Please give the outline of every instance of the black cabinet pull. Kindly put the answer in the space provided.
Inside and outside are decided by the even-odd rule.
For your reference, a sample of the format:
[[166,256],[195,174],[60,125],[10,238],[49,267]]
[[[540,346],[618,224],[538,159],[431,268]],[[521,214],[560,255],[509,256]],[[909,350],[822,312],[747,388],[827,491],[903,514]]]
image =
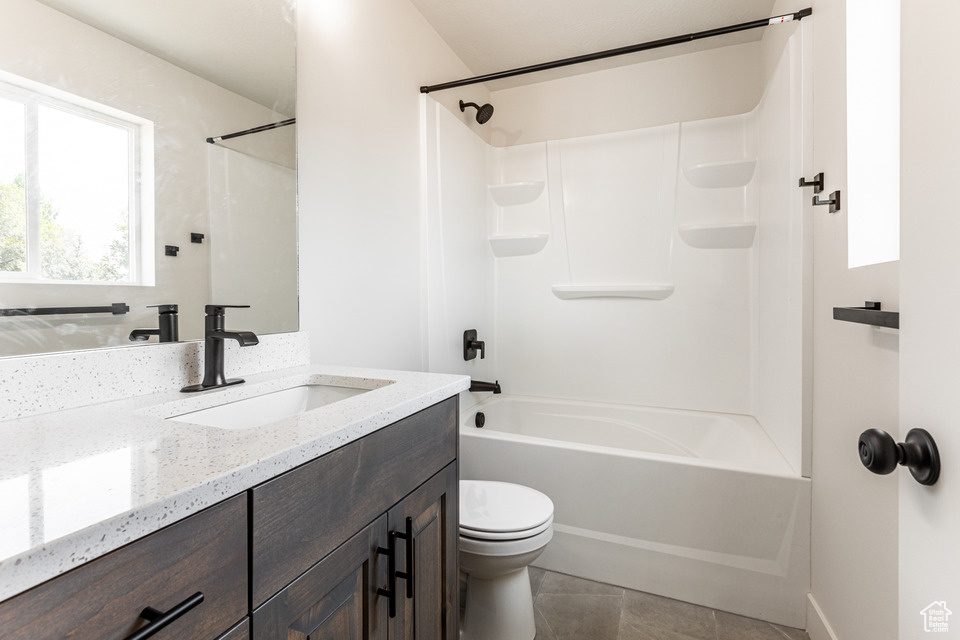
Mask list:
[[178,604],[166,612],[162,612],[150,607],[144,608],[139,617],[149,621],[148,625],[128,636],[125,640],[146,640],[204,601],[204,596],[202,592],[197,592],[182,602]]
[[396,544],[397,532],[391,530],[388,534],[388,548],[378,547],[377,554],[388,555],[388,588],[377,588],[377,594],[388,597],[389,599],[389,618],[396,618],[396,586],[395,581],[397,576],[396,567]]
[[405,566],[406,572],[397,572],[396,576],[406,581],[406,596],[408,599],[413,598],[414,592],[414,569],[413,546],[413,521],[412,517],[407,517],[405,523],[405,533],[395,532],[396,537],[404,540],[406,545],[405,552],[405,556],[406,562]]

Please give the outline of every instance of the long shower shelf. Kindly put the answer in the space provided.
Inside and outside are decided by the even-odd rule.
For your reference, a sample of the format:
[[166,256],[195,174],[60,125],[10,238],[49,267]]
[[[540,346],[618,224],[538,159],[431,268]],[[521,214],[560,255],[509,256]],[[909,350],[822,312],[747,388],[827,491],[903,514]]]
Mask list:
[[539,197],[543,190],[545,185],[543,181],[535,182],[520,182],[488,185],[488,189],[496,204],[501,207],[527,204],[533,202]]
[[544,248],[549,238],[549,234],[531,234],[527,235],[516,235],[490,236],[488,239],[495,256],[498,257],[509,257],[531,255],[538,253]]
[[718,188],[741,187],[749,183],[754,174],[756,166],[756,160],[731,161],[706,163],[685,166],[683,170],[685,177],[693,186],[701,188]]
[[679,226],[678,230],[679,234],[686,244],[694,248],[713,249],[746,248],[753,246],[755,240],[757,224],[753,222],[741,222],[737,223],[711,224],[692,224]]
[[587,298],[629,298],[655,300],[664,300],[673,294],[675,286],[671,284],[638,284],[636,285],[554,285],[551,290],[555,296],[563,300]]

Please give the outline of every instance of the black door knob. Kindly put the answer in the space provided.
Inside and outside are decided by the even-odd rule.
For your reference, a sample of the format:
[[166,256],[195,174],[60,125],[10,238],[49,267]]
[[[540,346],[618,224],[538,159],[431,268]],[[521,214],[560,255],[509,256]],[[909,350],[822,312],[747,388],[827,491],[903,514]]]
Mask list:
[[899,465],[907,466],[915,479],[922,485],[934,485],[939,478],[940,462],[937,446],[931,435],[925,429],[915,428],[909,431],[903,443],[898,443],[886,432],[879,429],[870,429],[861,433],[858,444],[859,454],[862,463],[869,470],[878,474],[889,474]]

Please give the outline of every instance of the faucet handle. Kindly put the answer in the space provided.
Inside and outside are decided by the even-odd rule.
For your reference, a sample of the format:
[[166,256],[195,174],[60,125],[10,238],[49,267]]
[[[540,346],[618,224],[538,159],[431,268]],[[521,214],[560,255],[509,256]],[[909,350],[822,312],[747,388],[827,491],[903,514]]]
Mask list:
[[250,305],[205,305],[205,311],[206,315],[212,315],[221,316],[225,315],[225,310],[228,308],[250,308]]
[[157,305],[147,305],[146,309],[147,308],[158,308],[158,314],[174,313],[178,313],[178,304],[159,304]]

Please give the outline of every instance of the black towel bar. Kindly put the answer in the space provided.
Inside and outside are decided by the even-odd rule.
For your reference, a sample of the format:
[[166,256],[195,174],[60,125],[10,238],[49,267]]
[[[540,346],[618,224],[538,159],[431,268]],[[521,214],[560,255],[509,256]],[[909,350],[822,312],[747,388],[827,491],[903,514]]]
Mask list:
[[833,307],[833,318],[836,320],[859,323],[896,329],[899,329],[899,312],[887,311],[881,311],[881,302],[876,302],[866,301],[863,307]]
[[122,315],[128,313],[130,310],[128,305],[124,303],[114,303],[109,306],[85,307],[45,307],[0,309],[0,316],[24,316],[47,315],[110,313],[114,315]]

